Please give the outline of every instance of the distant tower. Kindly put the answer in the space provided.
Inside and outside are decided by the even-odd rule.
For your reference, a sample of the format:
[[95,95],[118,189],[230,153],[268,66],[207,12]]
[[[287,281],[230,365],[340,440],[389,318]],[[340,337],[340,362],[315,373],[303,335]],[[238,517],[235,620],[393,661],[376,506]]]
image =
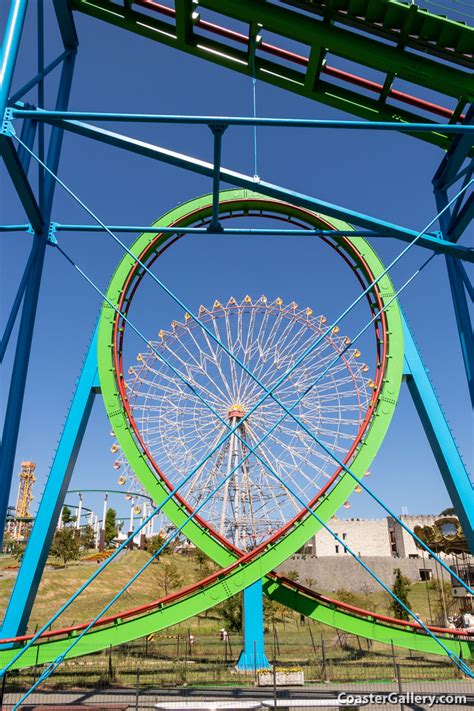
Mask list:
[[21,471],[19,475],[19,482],[15,513],[15,524],[13,534],[15,540],[22,538],[27,522],[24,520],[31,517],[31,512],[30,508],[33,497],[32,491],[33,485],[36,480],[35,474],[36,464],[30,461],[25,461],[21,463]]

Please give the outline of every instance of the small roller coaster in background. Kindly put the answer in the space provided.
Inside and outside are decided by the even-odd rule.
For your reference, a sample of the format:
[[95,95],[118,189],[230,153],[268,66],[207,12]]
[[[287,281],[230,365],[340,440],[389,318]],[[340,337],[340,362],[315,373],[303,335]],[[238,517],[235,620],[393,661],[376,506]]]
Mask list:
[[[474,550],[472,486],[399,304],[387,270],[366,238],[383,234],[445,255],[468,384],[474,400],[474,346],[467,302],[473,291],[463,263],[474,261],[474,250],[458,243],[473,214],[471,150],[473,133],[472,78],[474,31],[465,25],[394,0],[287,1],[177,0],[172,7],[152,1],[53,0],[65,51],[23,88],[13,92],[12,81],[27,2],[12,0],[1,57],[0,109],[3,117],[0,145],[5,165],[26,212],[28,225],[3,225],[2,231],[33,232],[33,248],[1,342],[2,359],[22,306],[1,450],[0,530],[4,529],[44,256],[50,247],[62,251],[57,238],[61,231],[107,231],[126,251],[104,293],[82,272],[103,299],[100,321],[89,348],[4,620],[0,643],[0,662],[6,668],[19,668],[92,652],[141,637],[194,616],[242,590],[258,603],[260,592],[323,623],[382,642],[469,660],[473,645],[465,631],[436,628],[374,614],[328,598],[272,572],[328,522],[353,491],[368,490],[362,479],[384,438],[397,403],[402,377],[406,380],[470,547]],[[94,397],[102,396],[116,441],[117,467],[136,479],[176,528],[222,567],[217,573],[191,587],[147,605],[65,629],[53,628],[35,636],[24,633]],[[438,215],[421,233],[222,168],[221,153],[224,130],[231,125],[301,126],[403,131],[446,151],[433,181]],[[78,41],[73,16],[80,12],[273,85],[354,114],[360,121],[329,121],[69,112],[67,108]],[[152,274],[151,265],[184,234],[259,234],[259,220],[285,221],[284,227],[271,233],[315,235],[337,255],[366,305],[371,350],[363,353],[354,334],[346,335],[335,318],[318,315],[310,308],[263,297],[233,297],[193,313]],[[61,225],[53,220],[53,199],[64,130],[207,176],[213,180],[213,193],[186,203],[164,215],[127,249],[116,234],[137,229],[107,227],[83,204],[95,223],[88,225]],[[214,163],[208,163],[98,127],[97,121],[146,122],[208,125],[214,137]],[[154,281],[182,307],[182,318],[167,329],[159,320],[150,325],[159,340],[137,329],[130,311],[146,279]],[[43,165],[41,199],[37,198],[27,175],[38,125],[51,125],[50,149]],[[44,79],[59,63],[63,67],[55,111],[48,110],[42,99]],[[263,637],[247,628],[244,654],[252,656],[251,643],[258,642],[259,665],[264,665]],[[331,65],[331,55],[358,63],[361,75],[345,72]],[[41,88],[37,106],[22,103],[22,95],[38,84]],[[137,363],[132,361],[130,333],[144,341]],[[367,67],[384,73],[382,84],[363,77]],[[426,89],[446,97],[446,106],[425,100]],[[414,94],[393,87],[397,78],[410,82]],[[292,40],[308,47],[306,56],[287,48]],[[251,220],[251,227],[232,228],[233,218]],[[247,35],[231,29],[233,20],[247,25]],[[281,38],[281,43],[267,43],[264,32]],[[221,23],[206,19],[208,11],[221,16]],[[220,192],[220,181],[230,184],[233,189]]]

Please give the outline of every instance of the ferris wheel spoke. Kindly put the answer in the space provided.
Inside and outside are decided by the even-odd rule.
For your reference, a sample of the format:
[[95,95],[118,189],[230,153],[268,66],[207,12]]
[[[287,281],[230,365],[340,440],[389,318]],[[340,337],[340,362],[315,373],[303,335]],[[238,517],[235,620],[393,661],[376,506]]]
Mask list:
[[[285,324],[285,330],[282,335],[280,329],[283,318],[282,311],[278,311],[273,324],[266,338],[262,338],[262,331],[270,316],[270,312],[266,311],[259,329],[254,349],[255,355],[262,353],[266,354],[267,358],[259,358],[255,367],[254,373],[261,379],[261,375],[264,369],[268,370],[269,364],[269,355],[271,351],[275,346],[274,344],[275,340],[281,341],[284,337],[285,331],[291,328],[291,323]],[[259,390],[259,386],[255,382],[249,379],[249,391],[245,395],[252,399]],[[266,383],[267,387],[269,387],[269,383]]]
[[[308,447],[304,447],[304,442],[303,445],[304,449],[302,453],[294,446],[290,447],[287,442],[285,442],[276,434],[272,435],[274,442],[280,445],[281,451],[286,451],[287,455],[291,457],[295,471],[303,478],[307,480],[309,486],[314,487],[315,481],[317,482],[321,476],[328,478],[322,467],[318,466],[313,458],[321,459],[326,465],[330,460],[329,456],[321,451],[316,451],[313,442],[311,441],[312,448],[308,453]],[[301,465],[305,465],[311,470],[315,472],[316,479],[305,472],[305,468]],[[280,458],[280,463],[283,463]]]
[[261,388],[256,381],[256,379],[263,381],[262,374],[266,366],[264,359],[260,355],[263,350],[263,346],[260,340],[263,324],[268,322],[268,314],[265,312],[254,340],[250,345],[248,351],[249,352],[248,365],[249,369],[254,373],[255,379],[245,374],[246,378],[244,380],[246,386],[242,394],[243,400],[250,400],[257,397],[261,392]]
[[206,331],[202,329],[202,336],[206,342],[210,357],[214,366],[219,374],[222,385],[225,392],[224,399],[227,400],[232,396],[229,384],[222,370],[221,361],[224,357],[228,358],[221,346],[217,344],[213,347],[210,339]]
[[[209,467],[207,462],[198,470],[191,480],[186,490],[186,497],[195,509],[207,495],[217,484],[221,478],[220,471],[221,463],[230,447],[229,440],[224,443],[222,449],[218,452],[214,461]],[[219,437],[213,442],[214,446],[219,440],[220,436],[224,434],[223,430],[219,433]],[[206,475],[207,468],[209,470]]]
[[[316,448],[320,446],[312,437],[302,430],[295,431],[285,427],[282,427],[281,432],[287,434],[288,437],[296,436],[296,437],[302,444]],[[338,430],[330,432],[330,436],[334,437],[336,441],[331,443],[331,447],[341,452],[345,452],[347,448],[337,445],[337,441],[341,436],[341,432]],[[329,443],[320,436],[321,432],[317,436],[320,442],[329,446]],[[350,437],[350,441],[356,438],[354,437]]]
[[[232,354],[238,354],[238,348],[236,343],[234,342],[232,332],[232,325],[227,311],[224,316],[227,346]],[[239,375],[236,362],[233,358],[229,358],[229,365],[232,384],[232,391],[239,399]],[[239,370],[243,372],[243,370],[239,365]]]
[[[240,336],[241,342],[245,344],[245,348],[244,363],[246,368],[254,373],[255,377],[261,380],[261,370],[264,365],[261,360],[257,358],[259,346],[258,334],[254,336],[257,313],[253,308],[247,322],[247,337],[245,338],[241,332]],[[248,402],[250,389],[252,389],[257,395],[261,389],[259,385],[242,368],[239,387],[240,398]],[[243,312],[239,309],[239,327],[242,331],[243,325]],[[260,322],[260,331],[262,326]],[[266,318],[264,313],[263,319]]]
[[[301,459],[305,463],[305,458],[299,455],[299,462],[295,456],[299,454],[287,448],[285,450],[292,459],[293,461],[293,472],[298,472],[299,475],[306,479],[309,485],[313,488],[315,483],[314,479],[306,475],[305,471],[301,469]],[[269,448],[267,444],[261,443],[258,449],[265,453],[265,458],[271,469],[276,470],[284,468],[286,470],[287,464],[280,458],[273,462],[273,466],[271,463],[272,457],[269,458]],[[299,485],[295,477],[291,476],[291,480],[300,488],[300,493],[305,495],[308,493],[303,491]],[[312,464],[311,468],[315,469],[317,476],[321,475],[321,470]],[[267,476],[271,476],[281,487],[282,485],[280,481],[269,472]],[[260,440],[252,430],[252,439],[255,439],[255,444]],[[274,439],[281,444],[278,437]],[[285,475],[289,476],[289,472],[287,470]]]
[[[228,389],[220,367],[219,358],[212,348],[207,334],[203,332],[205,338],[209,347],[210,355],[207,355],[203,352],[200,366],[193,366],[187,363],[176,351],[172,351],[167,347],[170,353],[174,353],[175,358],[183,365],[189,379],[193,383],[198,383],[200,388],[209,393],[210,391],[204,386],[203,379],[208,380],[212,384],[218,395],[222,398],[224,402],[228,400],[228,391],[227,393],[219,387],[216,381],[211,379],[207,370],[206,363],[211,362],[221,375],[225,389]],[[199,381],[195,378],[198,374],[201,376]]]

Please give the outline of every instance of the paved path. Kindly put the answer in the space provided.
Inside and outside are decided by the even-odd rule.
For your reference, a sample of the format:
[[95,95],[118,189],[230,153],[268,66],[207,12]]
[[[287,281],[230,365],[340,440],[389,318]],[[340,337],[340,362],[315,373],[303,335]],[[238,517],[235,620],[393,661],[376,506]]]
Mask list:
[[[74,703],[115,705],[128,704],[131,709],[150,709],[160,702],[185,701],[211,701],[236,699],[247,700],[267,700],[272,694],[268,688],[261,689],[250,687],[216,687],[198,688],[188,688],[147,690],[140,693],[137,706],[136,690],[132,689],[106,691],[66,692],[37,692],[32,694],[25,706],[25,710],[36,704],[70,704]],[[388,683],[382,684],[360,682],[347,684],[324,683],[297,689],[278,689],[278,697],[302,700],[300,709],[311,709],[311,699],[336,698],[338,692],[343,691],[357,694],[376,693],[388,693],[397,691],[397,685]],[[468,706],[474,707],[474,680],[455,680],[447,682],[416,682],[403,684],[403,693],[411,692],[423,694],[466,694]],[[3,707],[6,711],[22,696],[18,693],[6,693]],[[404,704],[405,710],[425,711],[430,705]],[[443,707],[452,711],[466,709],[465,705],[451,705]],[[384,707],[400,711],[400,704],[384,705]],[[370,704],[364,708],[368,710],[381,709],[380,705]],[[317,707],[321,708],[319,700]]]

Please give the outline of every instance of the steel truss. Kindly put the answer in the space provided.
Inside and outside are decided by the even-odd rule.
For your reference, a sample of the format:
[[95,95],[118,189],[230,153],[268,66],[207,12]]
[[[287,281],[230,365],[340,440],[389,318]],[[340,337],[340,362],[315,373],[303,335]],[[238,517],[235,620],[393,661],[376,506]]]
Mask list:
[[[468,105],[472,97],[466,72],[460,70],[472,62],[473,32],[462,25],[425,13],[439,41],[427,47],[419,10],[390,1],[397,16],[398,45],[394,48],[376,39],[383,32],[377,13],[383,12],[382,3],[373,17],[348,12],[342,19],[330,5],[322,3],[323,22],[306,14],[320,12],[315,3],[287,2],[285,9],[269,2],[203,0],[199,6],[248,23],[250,35],[243,37],[201,18],[190,0],[176,0],[176,12],[149,0],[125,1],[122,9],[107,0],[98,0],[93,4],[73,0],[72,7],[146,36],[300,94],[352,112],[364,121],[312,121],[200,116],[158,116],[67,112],[78,42],[73,13],[67,0],[53,0],[64,51],[45,67],[41,11],[38,24],[39,59],[37,75],[24,86],[13,92],[13,77],[28,0],[11,0],[0,56],[0,154],[25,211],[26,224],[1,226],[0,231],[32,233],[31,251],[0,344],[0,362],[4,357],[17,319],[19,325],[0,454],[0,536],[4,531],[40,286],[47,249],[55,246],[60,231],[106,230],[106,225],[60,225],[53,220],[53,201],[56,182],[48,170],[41,170],[38,190],[33,190],[29,177],[31,151],[37,139],[37,154],[53,174],[58,172],[64,130],[209,177],[213,182],[214,210],[209,227],[184,229],[257,235],[265,230],[224,228],[219,221],[219,190],[221,182],[254,191],[255,178],[221,167],[223,133],[233,125],[302,126],[312,129],[402,130],[448,149],[432,181],[441,230],[421,235],[416,243],[445,257],[469,390],[474,404],[474,343],[468,301],[473,299],[473,288],[462,262],[474,262],[474,249],[458,244],[474,213],[471,160],[474,110]],[[92,337],[3,624],[2,638],[13,637],[25,631],[53,535],[95,397],[100,391],[97,368],[97,328]],[[474,503],[473,488],[409,328],[405,321],[405,378],[452,501],[474,553]],[[184,123],[200,123],[209,127],[214,137],[214,162],[210,163],[95,126],[102,120]],[[259,180],[258,193],[356,224],[359,235],[412,242],[418,231]],[[386,73],[384,85],[368,87],[368,80],[350,75],[336,78],[379,95],[376,101],[345,87],[336,90],[326,82],[332,71],[326,60],[327,51],[359,61],[362,66],[380,69]],[[397,91],[392,87],[396,75],[424,88],[434,89],[459,100],[454,112]],[[265,28],[286,38],[309,42],[310,52],[306,59],[262,41]],[[44,81],[57,66],[62,68],[54,112],[44,106]],[[362,26],[372,36],[356,40],[354,32],[332,26],[335,20],[352,27]],[[167,231],[162,227],[112,226],[113,232]],[[37,107],[21,103],[23,94],[36,85],[38,90]],[[428,57],[406,60],[405,47],[426,52]],[[147,15],[148,30],[140,22],[140,7],[158,13],[156,18]],[[465,189],[456,202],[448,208],[451,193],[462,185]],[[444,118],[444,124],[427,122],[425,112]],[[391,98],[417,109],[409,111],[389,104]],[[43,124],[51,124],[52,130],[46,150]],[[447,68],[433,59],[436,55],[459,66]],[[259,590],[253,587],[249,594],[258,608]],[[229,49],[228,40],[241,44],[244,50]],[[14,139],[21,120],[20,144]],[[281,59],[294,64],[298,69],[281,65]],[[258,649],[263,655],[263,639],[257,638]],[[324,236],[325,230],[314,229],[315,236]],[[202,30],[213,35],[204,41]],[[281,235],[298,232],[287,228]],[[443,44],[440,36],[451,38]]]

